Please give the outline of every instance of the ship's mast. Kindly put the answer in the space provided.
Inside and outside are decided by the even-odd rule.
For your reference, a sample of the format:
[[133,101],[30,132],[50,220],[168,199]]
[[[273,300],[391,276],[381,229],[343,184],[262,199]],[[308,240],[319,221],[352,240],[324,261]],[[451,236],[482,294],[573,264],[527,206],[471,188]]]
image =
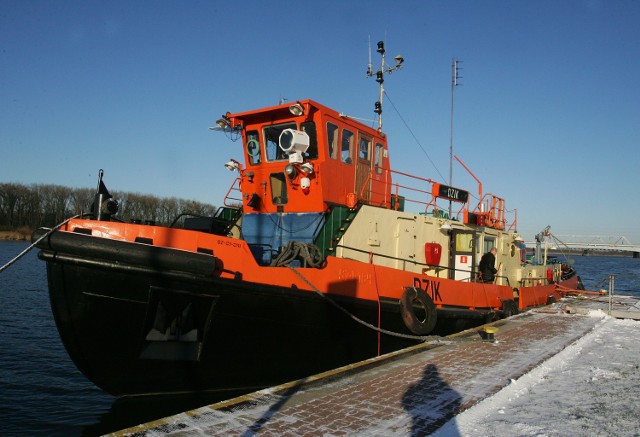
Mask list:
[[395,56],[396,66],[390,66],[385,63],[385,50],[383,41],[379,41],[377,44],[377,51],[381,56],[381,66],[378,71],[374,72],[371,60],[371,45],[369,39],[369,61],[366,76],[368,77],[375,76],[376,80],[379,84],[379,98],[377,102],[375,102],[374,111],[378,116],[378,131],[382,132],[382,105],[384,90],[384,73],[390,73],[401,68],[404,61],[404,58],[400,55]]

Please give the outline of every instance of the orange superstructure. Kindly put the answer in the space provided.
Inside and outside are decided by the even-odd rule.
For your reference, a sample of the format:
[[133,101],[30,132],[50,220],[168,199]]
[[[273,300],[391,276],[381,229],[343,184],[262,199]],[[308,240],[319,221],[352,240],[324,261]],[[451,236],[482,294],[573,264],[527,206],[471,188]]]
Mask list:
[[[390,206],[391,178],[386,137],[377,131],[311,100],[296,102],[295,107],[301,108],[297,116],[289,110],[294,105],[286,104],[260,110],[233,114],[227,113],[224,119],[231,131],[241,131],[246,165],[241,169],[239,181],[242,193],[242,204],[247,212],[296,212],[325,211],[328,204],[348,204],[363,199],[374,204]],[[280,146],[280,136],[291,131],[303,132],[308,139],[304,152],[294,150],[286,151]]]

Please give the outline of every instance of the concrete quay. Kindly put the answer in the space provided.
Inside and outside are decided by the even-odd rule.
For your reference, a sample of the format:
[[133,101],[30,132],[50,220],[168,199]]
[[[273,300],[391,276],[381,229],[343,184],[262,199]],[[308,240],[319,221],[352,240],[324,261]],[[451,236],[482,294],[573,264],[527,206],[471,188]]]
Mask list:
[[[428,343],[289,383],[122,430],[111,435],[118,436],[206,436],[212,435],[239,436],[339,436],[426,435],[431,434],[456,415],[498,391],[594,329],[600,318],[583,315],[591,310],[608,311],[608,299],[595,298],[569,299],[481,327],[444,338],[438,342]],[[615,312],[638,304],[637,300],[614,302]],[[492,340],[486,340],[485,327],[497,328]]]

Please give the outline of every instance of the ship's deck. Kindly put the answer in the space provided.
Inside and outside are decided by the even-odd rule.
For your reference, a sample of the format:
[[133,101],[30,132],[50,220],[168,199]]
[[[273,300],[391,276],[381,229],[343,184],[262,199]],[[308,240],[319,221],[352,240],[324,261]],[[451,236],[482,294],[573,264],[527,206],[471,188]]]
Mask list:
[[[592,310],[609,311],[608,298],[566,299],[553,305],[518,315],[492,324],[497,329],[492,342],[481,327],[451,336],[438,343],[421,345],[389,355],[201,408],[120,431],[114,434],[143,436],[172,435],[187,436],[198,435],[424,435],[433,432],[457,414],[500,390],[544,361],[555,355],[596,327],[601,318],[582,315]],[[638,299],[615,298],[612,315],[638,318],[640,311]]]

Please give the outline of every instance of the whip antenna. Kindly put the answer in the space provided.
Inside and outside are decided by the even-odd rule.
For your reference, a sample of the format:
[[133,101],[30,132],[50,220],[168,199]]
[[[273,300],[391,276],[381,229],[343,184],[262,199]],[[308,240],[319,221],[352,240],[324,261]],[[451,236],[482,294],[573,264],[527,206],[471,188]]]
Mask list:
[[[452,64],[451,98],[450,128],[450,154],[449,177],[449,185],[453,187],[453,160],[454,156],[453,151],[453,147],[454,103],[454,90],[456,86],[460,85],[459,81],[463,78],[460,75],[461,68],[459,66],[460,61],[453,57]],[[452,205],[449,201],[449,215],[451,218],[452,210]]]

